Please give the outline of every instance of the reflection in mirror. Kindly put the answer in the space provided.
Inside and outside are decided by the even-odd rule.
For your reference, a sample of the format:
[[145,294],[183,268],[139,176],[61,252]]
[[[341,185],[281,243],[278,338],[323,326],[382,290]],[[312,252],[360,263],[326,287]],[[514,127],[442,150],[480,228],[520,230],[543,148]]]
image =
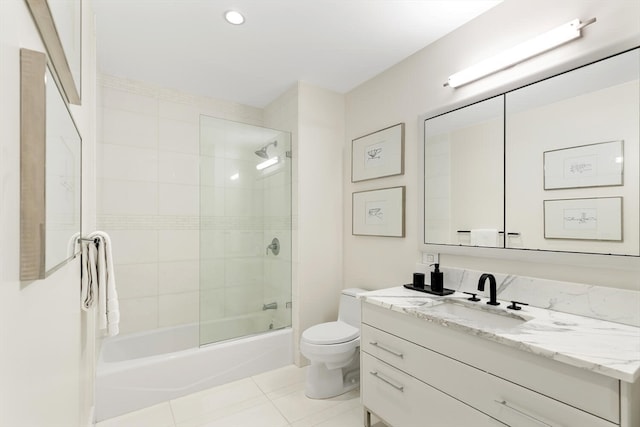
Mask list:
[[424,222],[424,242],[428,244],[444,244],[503,247],[504,213],[504,121],[503,96],[499,96],[425,120],[425,139],[424,162],[425,177]]
[[640,256],[639,203],[640,71],[640,48],[630,51],[522,88],[506,94],[506,225],[508,231],[519,231],[520,237],[507,239],[505,247]]
[[49,70],[46,72],[46,164],[45,183],[46,190],[45,243],[45,271],[49,271],[75,255],[76,241],[80,232],[80,167],[80,161],[81,139],[60,92]]

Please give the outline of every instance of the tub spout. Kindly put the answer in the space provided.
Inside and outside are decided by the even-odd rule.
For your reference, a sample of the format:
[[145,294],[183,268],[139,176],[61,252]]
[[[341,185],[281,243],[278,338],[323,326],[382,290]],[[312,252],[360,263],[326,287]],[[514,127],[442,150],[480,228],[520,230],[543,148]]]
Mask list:
[[277,302],[271,302],[273,303],[263,304],[262,310],[274,310],[278,308],[278,306]]

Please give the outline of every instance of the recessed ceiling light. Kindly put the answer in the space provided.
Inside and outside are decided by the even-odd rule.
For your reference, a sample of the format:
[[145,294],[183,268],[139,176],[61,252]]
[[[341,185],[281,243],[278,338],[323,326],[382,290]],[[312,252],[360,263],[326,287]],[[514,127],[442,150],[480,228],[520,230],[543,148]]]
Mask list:
[[240,25],[244,23],[245,19],[243,15],[239,12],[234,10],[228,10],[230,11],[225,12],[224,16],[227,22],[234,25]]

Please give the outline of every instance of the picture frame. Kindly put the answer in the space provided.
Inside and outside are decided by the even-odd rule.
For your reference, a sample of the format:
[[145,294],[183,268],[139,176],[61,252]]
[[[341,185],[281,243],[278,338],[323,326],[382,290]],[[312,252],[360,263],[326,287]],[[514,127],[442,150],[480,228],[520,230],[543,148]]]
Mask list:
[[77,105],[81,105],[82,45],[82,1],[62,1],[50,2],[46,0],[25,0],[40,34],[48,54],[53,76],[62,88],[66,102]]
[[21,62],[20,163],[20,280],[36,280],[46,278],[76,256],[79,252],[79,247],[76,243],[81,231],[81,178],[82,139],[60,87],[53,77],[45,54],[27,49],[20,49]]
[[394,187],[374,190],[355,192],[352,195],[352,234],[358,236],[405,237],[405,186]]
[[624,146],[624,140],[616,140],[560,149],[543,152],[544,184],[545,190],[610,186],[623,186]]
[[596,240],[601,241],[622,241],[622,213],[623,197],[604,197],[602,198],[564,199],[552,200],[544,200],[544,239]]
[[352,173],[351,182],[358,182],[378,178],[404,174],[404,146],[405,124],[400,123],[352,140],[352,144],[351,169]]

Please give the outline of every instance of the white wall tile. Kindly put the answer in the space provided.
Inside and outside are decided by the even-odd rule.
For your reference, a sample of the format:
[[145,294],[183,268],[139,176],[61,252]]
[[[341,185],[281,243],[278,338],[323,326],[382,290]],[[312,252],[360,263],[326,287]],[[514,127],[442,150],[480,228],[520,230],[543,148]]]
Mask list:
[[99,196],[97,201],[98,207],[98,213],[104,215],[150,215],[157,214],[158,210],[158,187],[156,183],[112,180],[102,179],[98,181],[98,190]]
[[223,259],[225,256],[225,232],[221,230],[209,230],[205,229],[200,232],[201,237],[200,242],[200,254],[202,259]]
[[119,298],[129,299],[134,298],[154,296],[158,296],[158,267],[157,263],[147,263],[143,264],[116,264],[114,273],[116,280],[116,286]]
[[199,154],[199,129],[197,123],[174,120],[166,118],[160,118],[159,123],[159,149],[165,151],[177,152],[191,154]]
[[263,266],[262,259],[257,257],[243,258],[229,258],[225,258],[225,287],[234,287],[258,284],[262,285]]
[[159,291],[160,295],[199,290],[199,263],[196,259],[192,261],[162,262],[158,265],[159,279]]
[[158,178],[158,150],[110,144],[99,144],[99,149],[97,161],[98,165],[98,178],[109,179],[152,182],[156,182]]
[[225,290],[222,288],[218,289],[204,290],[200,292],[200,321],[203,322],[219,319],[225,317]]
[[225,215],[228,216],[242,217],[253,216],[261,216],[263,211],[263,196],[262,192],[249,189],[239,188],[225,188]]
[[224,288],[225,284],[225,262],[223,258],[217,259],[200,259],[200,289],[215,289]]
[[158,111],[159,117],[187,122],[198,125],[200,113],[199,108],[195,105],[169,101],[160,99],[159,104],[159,109]]
[[224,187],[218,187],[202,186],[200,189],[200,211],[202,216],[210,216],[223,217],[225,214],[225,191]]
[[236,173],[236,171],[228,172],[225,166],[225,159],[220,157],[201,157],[200,162],[200,181],[202,186],[223,187],[229,182],[232,175]]
[[184,261],[195,260],[199,259],[199,234],[198,230],[159,230],[158,233],[159,262]]
[[153,263],[158,262],[158,232],[154,230],[106,230],[110,235],[112,243],[113,259],[115,264],[130,264]]
[[154,115],[158,113],[158,100],[156,96],[144,95],[109,87],[102,86],[102,106],[107,108],[124,110],[132,112],[150,115]]
[[158,215],[172,215],[195,216],[199,215],[199,187],[195,185],[188,185],[160,183],[158,186]]
[[194,185],[199,185],[199,159],[197,155],[168,152],[161,151],[159,154],[159,174],[158,181],[164,183],[168,183]]
[[263,231],[249,231],[232,230],[225,232],[225,257],[259,257],[265,253],[266,253],[266,244],[263,248]]
[[117,109],[103,108],[103,129],[102,142],[110,144],[114,144],[145,148],[157,148],[158,144],[158,121],[157,116],[137,113]]
[[193,323],[198,322],[199,313],[198,292],[184,292],[186,293],[159,295],[159,326],[162,327]]
[[251,286],[239,286],[225,289],[225,316],[234,316],[243,315],[249,313],[261,311],[263,303],[263,291],[261,285],[255,285]]
[[119,303],[120,313],[120,321],[119,328],[122,335],[141,331],[154,329],[158,327],[158,297],[144,297],[146,298],[120,299]]

